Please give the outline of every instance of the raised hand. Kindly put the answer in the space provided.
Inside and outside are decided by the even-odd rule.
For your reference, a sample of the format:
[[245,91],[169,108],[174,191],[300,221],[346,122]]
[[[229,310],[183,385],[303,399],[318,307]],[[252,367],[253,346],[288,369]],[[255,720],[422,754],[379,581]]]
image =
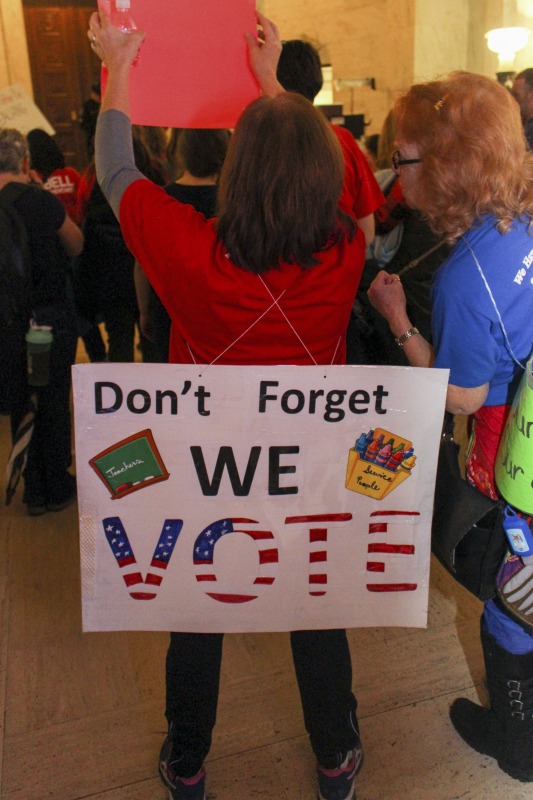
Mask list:
[[125,32],[113,26],[108,15],[101,11],[92,13],[89,23],[89,29],[87,33],[91,47],[97,56],[104,62],[110,71],[123,67],[131,67],[137,56],[139,48],[146,35],[145,31],[137,30]]
[[257,38],[250,32],[246,33],[251,68],[264,95],[272,97],[284,92],[283,88],[277,80],[276,72],[282,46],[276,25],[259,12],[257,13],[258,34]]

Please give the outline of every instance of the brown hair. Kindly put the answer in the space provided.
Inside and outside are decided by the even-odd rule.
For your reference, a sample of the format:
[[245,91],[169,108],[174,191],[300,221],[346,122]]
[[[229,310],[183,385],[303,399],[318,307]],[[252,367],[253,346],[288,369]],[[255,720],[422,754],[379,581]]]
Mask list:
[[517,80],[522,79],[526,85],[528,90],[533,90],[533,68],[526,68],[514,76],[513,81]]
[[417,145],[422,162],[417,170],[416,204],[435,232],[444,234],[448,241],[453,242],[486,214],[494,215],[498,221],[498,228],[502,233],[508,230],[513,220],[533,216],[533,156],[527,151],[518,105],[506,88],[492,79],[468,72],[454,72],[447,79],[412,86],[406,95],[398,100],[394,108],[398,141]]
[[151,157],[160,160],[165,157],[168,137],[167,129],[159,126],[140,125],[136,126],[140,139]]
[[180,158],[180,162],[195,178],[206,178],[219,174],[225,159],[231,135],[230,131],[226,129],[183,129],[180,133],[177,144],[177,149]]
[[233,262],[256,273],[263,273],[278,265],[281,260],[311,268],[319,263],[316,253],[345,233],[352,235],[354,228],[352,220],[338,210],[338,204],[344,181],[344,160],[338,140],[326,119],[310,102],[298,94],[285,93],[273,98],[261,97],[249,105],[242,114],[231,141],[220,179],[218,233]]

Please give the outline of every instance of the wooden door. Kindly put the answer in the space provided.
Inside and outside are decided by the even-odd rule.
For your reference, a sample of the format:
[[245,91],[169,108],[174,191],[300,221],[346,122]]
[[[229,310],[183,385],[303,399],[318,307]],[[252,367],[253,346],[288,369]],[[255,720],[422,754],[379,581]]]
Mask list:
[[87,164],[85,137],[79,126],[79,117],[82,104],[89,96],[91,85],[100,78],[100,62],[89,47],[86,34],[90,15],[96,8],[96,0],[71,0],[67,3],[60,0],[24,0],[24,14],[35,102],[56,131],[57,144],[65,155],[67,163],[81,171]]

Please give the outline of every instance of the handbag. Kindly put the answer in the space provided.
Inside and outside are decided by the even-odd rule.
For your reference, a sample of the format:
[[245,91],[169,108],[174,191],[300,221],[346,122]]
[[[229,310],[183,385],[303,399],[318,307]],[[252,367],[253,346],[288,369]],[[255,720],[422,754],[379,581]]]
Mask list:
[[445,416],[438,460],[432,527],[432,552],[452,576],[469,591],[481,600],[487,600],[495,596],[497,591],[496,580],[499,568],[508,549],[502,525],[504,502],[493,500],[480,492],[462,477],[458,461],[459,445],[455,442],[453,434],[453,415],[447,412]]
[[[432,529],[432,551],[456,580],[481,600],[489,600],[497,594],[499,569],[508,553],[507,542],[502,524],[506,500],[495,501],[480,492],[461,477],[458,461],[459,446],[453,440],[453,416],[447,413],[445,417],[437,470],[435,499]],[[467,238],[461,237],[471,254],[496,313],[507,349],[516,365],[524,371],[524,366],[513,352],[502,317],[482,268]]]

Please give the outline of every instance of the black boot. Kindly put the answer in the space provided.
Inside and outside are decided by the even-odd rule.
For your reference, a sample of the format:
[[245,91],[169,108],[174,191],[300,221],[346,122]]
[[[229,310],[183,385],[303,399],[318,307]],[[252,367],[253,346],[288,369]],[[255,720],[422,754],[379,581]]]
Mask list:
[[482,618],[481,633],[491,708],[486,709],[464,698],[456,699],[449,710],[452,723],[459,734],[473,749],[496,759],[500,768],[513,778],[525,782],[533,781],[533,652],[523,655],[514,655],[500,647],[486,630]]

